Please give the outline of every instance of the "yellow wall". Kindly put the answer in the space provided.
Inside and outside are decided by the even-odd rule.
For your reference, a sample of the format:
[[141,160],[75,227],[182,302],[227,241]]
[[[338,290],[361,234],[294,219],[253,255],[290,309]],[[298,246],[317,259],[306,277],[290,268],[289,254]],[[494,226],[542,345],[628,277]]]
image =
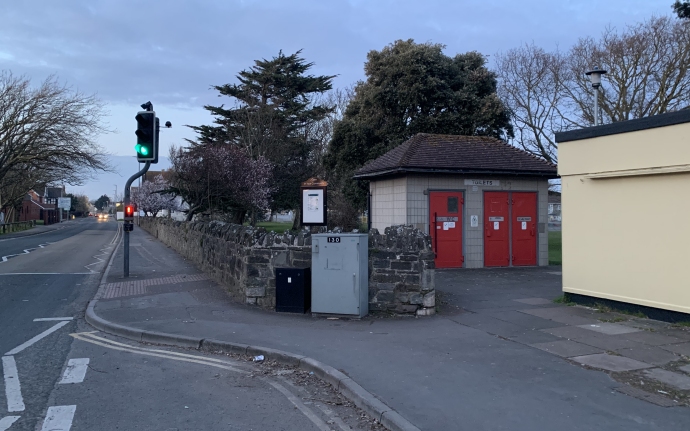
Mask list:
[[563,291],[690,313],[690,123],[561,143],[559,147],[559,173],[562,177]]

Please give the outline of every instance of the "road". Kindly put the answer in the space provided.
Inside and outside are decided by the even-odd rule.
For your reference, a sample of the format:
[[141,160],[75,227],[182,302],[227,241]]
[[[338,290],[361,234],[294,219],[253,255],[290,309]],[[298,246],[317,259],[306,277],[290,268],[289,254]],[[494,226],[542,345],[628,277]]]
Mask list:
[[244,358],[138,344],[94,331],[83,319],[87,303],[94,296],[111,252],[117,244],[118,223],[113,220],[84,219],[66,223],[57,230],[37,235],[0,239],[0,306],[0,351],[3,378],[0,382],[0,431],[45,430],[316,430],[382,429],[364,418],[359,411],[312,375],[277,365],[249,362]]

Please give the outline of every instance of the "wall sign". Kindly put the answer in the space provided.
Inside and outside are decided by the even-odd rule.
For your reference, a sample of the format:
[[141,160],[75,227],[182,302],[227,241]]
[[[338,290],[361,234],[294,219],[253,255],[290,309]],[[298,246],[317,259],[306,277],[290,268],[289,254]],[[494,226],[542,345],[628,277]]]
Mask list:
[[530,217],[517,217],[517,221],[524,222],[528,222],[532,220],[532,218]]
[[341,237],[327,237],[327,242],[330,243],[340,243],[341,241]]
[[437,216],[436,219],[437,222],[454,222],[458,221],[458,217],[456,216],[452,216],[448,217],[442,216],[441,217]]
[[471,227],[478,227],[478,215],[471,215],[470,217],[471,223]]
[[465,179],[464,182],[465,185],[478,186],[490,187],[495,186],[500,186],[500,180],[487,180],[469,179]]
[[500,216],[502,217],[489,217],[489,221],[494,222],[499,222],[504,221],[504,217]]
[[499,230],[500,224],[500,222],[494,222],[494,230]]

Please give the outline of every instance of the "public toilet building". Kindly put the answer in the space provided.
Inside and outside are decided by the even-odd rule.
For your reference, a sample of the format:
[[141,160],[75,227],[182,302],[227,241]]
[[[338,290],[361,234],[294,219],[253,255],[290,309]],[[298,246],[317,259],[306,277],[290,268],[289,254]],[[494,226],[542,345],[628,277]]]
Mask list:
[[686,313],[690,313],[690,279],[687,268],[690,255],[690,109],[676,112],[555,134],[559,147],[559,171],[562,181],[562,198],[563,292]]
[[411,225],[431,235],[436,268],[468,268],[548,265],[548,243],[547,220],[549,179],[557,177],[556,166],[495,138],[476,136],[417,134],[394,149],[367,164],[356,173],[355,178],[370,181],[370,213],[371,227],[382,231],[392,225]]

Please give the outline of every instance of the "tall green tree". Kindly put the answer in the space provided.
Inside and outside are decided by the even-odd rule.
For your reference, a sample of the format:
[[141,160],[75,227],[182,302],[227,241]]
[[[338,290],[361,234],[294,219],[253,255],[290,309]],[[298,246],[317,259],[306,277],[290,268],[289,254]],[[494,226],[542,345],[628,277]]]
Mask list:
[[101,196],[94,202],[94,206],[100,211],[104,209],[110,201],[111,199],[105,194]]
[[486,68],[486,58],[475,51],[451,57],[443,53],[444,44],[416,43],[411,39],[397,41],[380,51],[369,51],[365,66],[366,80],[357,84],[354,97],[346,109],[343,119],[336,125],[325,161],[331,183],[338,188],[359,208],[363,208],[366,194],[362,186],[351,179],[354,172],[368,161],[380,156],[417,133],[480,135],[499,137],[513,136],[509,112],[496,94],[496,76]]
[[672,6],[674,11],[680,19],[690,19],[690,1],[686,0],[676,0]]
[[193,146],[225,144],[241,146],[255,159],[262,157],[270,161],[273,167],[271,210],[297,210],[299,206],[299,184],[314,173],[314,153],[317,142],[310,132],[313,124],[322,120],[333,111],[334,107],[324,104],[314,103],[315,97],[331,89],[333,76],[315,76],[307,73],[315,65],[300,57],[301,50],[288,56],[281,51],[277,56],[269,60],[256,60],[254,66],[240,72],[237,77],[239,83],[213,86],[219,93],[232,99],[233,105],[228,108],[224,106],[204,106],[215,118],[213,126],[191,126],[199,135]]

